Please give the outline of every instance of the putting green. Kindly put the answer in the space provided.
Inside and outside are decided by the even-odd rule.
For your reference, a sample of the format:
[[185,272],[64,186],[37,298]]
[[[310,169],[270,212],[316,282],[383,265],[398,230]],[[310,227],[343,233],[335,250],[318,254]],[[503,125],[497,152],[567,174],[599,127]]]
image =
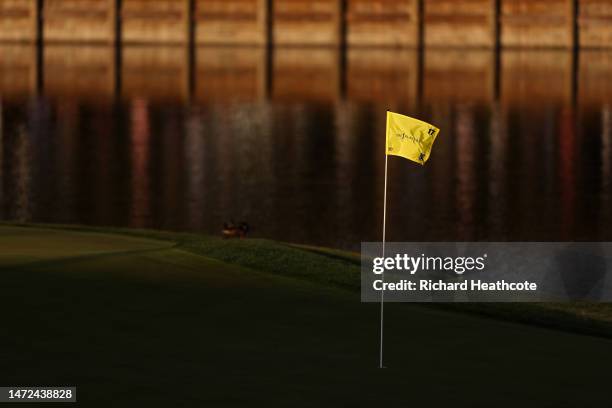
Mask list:
[[125,252],[157,249],[172,246],[171,243],[127,236],[98,233],[27,227],[0,226],[0,265],[15,265],[32,262],[106,254],[116,252]]
[[[0,383],[8,385],[76,385],[82,406],[215,407],[289,406],[294,407],[438,406],[469,407],[603,407],[609,404],[608,373],[612,358],[610,340],[538,328],[404,304],[386,305],[386,369],[378,370],[378,306],[361,303],[356,293],[222,262],[185,250],[174,242],[112,234],[0,226],[0,294],[4,328],[0,337]],[[325,255],[310,253],[306,255],[313,265],[324,265]],[[218,245],[234,245],[219,241]]]

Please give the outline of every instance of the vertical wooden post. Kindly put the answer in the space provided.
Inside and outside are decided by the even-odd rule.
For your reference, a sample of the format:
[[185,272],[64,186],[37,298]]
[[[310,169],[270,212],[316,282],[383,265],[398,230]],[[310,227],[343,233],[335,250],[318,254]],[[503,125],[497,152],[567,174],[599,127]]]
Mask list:
[[195,0],[188,0],[187,18],[188,22],[187,35],[187,71],[188,79],[187,83],[188,91],[187,89],[188,100],[192,102],[195,86],[195,65],[196,61],[195,26],[195,19],[196,5]]
[[496,50],[498,50],[500,46],[500,42],[501,30],[500,23],[501,19],[500,14],[501,0],[490,0],[491,6],[491,27],[492,43],[492,47]]
[[44,0],[35,0],[34,2],[30,2],[32,8],[34,19],[34,40],[40,46],[44,40]]
[[492,15],[493,23],[493,41],[494,63],[494,71],[493,75],[494,79],[493,90],[493,100],[498,101],[500,97],[501,81],[501,0],[491,0],[493,9],[492,8],[493,16]]
[[425,4],[424,4],[426,0],[413,0],[416,4],[416,16],[417,22],[416,20],[417,28],[417,46],[420,50],[424,47],[425,43],[425,23],[424,19],[425,15]]
[[273,48],[274,44],[273,9],[273,0],[264,0],[261,6],[265,8],[264,14],[266,23],[265,56],[265,99],[267,100],[271,98],[273,90],[273,78],[274,56],[274,52]]
[[34,15],[36,32],[35,33],[36,55],[36,89],[39,94],[42,94],[44,90],[44,28],[43,24],[44,16],[44,0],[38,0],[30,3],[36,3],[31,7],[35,7]]
[[115,20],[113,25],[114,31],[114,41],[116,46],[120,46],[122,42],[123,33],[122,29],[123,25],[122,13],[123,7],[122,0],[114,0],[114,16]]
[[266,42],[268,46],[272,46],[274,43],[274,5],[273,0],[263,0],[261,5],[264,9],[263,14],[265,20],[266,30]]
[[123,38],[122,29],[122,11],[123,7],[122,0],[114,0],[114,14],[115,20],[113,26],[115,31],[114,36],[115,64],[114,68],[115,72],[115,97],[120,100],[122,85],[122,36]]
[[340,77],[339,80],[339,94],[341,99],[345,98],[347,86],[346,82],[347,70],[347,46],[348,38],[347,40],[348,30],[347,24],[348,12],[348,6],[347,4],[349,0],[340,0],[340,11],[339,44],[339,61],[338,68]]
[[342,48],[346,48],[348,40],[348,0],[339,0],[340,4],[339,5],[339,20],[340,18],[339,27],[339,43]]
[[572,44],[571,45],[572,48],[576,48],[580,46],[579,41],[579,0],[569,0],[570,13],[569,24],[570,24],[571,40]]
[[579,40],[579,0],[569,0],[571,9],[570,19],[572,42],[572,82],[571,97],[574,108],[576,108],[578,103],[578,89],[579,83],[578,79],[579,71],[579,49],[580,45]]

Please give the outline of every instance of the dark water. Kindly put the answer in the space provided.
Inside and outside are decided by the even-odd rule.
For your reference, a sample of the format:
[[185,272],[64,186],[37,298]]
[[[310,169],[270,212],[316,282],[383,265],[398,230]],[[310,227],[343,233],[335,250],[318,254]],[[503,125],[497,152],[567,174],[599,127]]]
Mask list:
[[355,249],[361,241],[381,239],[385,114],[387,109],[422,118],[442,128],[430,160],[424,168],[394,156],[389,159],[388,240],[612,240],[612,52],[508,51],[428,50],[424,51],[370,50],[296,49],[202,48],[190,53],[186,48],[126,48],[50,46],[41,51],[27,46],[1,45],[0,50],[0,217],[7,220],[128,226],[218,233],[224,220],[248,220],[255,236]]

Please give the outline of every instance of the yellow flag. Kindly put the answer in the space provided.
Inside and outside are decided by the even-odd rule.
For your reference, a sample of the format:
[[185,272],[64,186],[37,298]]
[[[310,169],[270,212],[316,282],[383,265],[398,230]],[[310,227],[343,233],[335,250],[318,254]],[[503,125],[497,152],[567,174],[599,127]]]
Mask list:
[[439,132],[439,129],[425,122],[403,115],[387,111],[387,118],[386,141],[386,154],[391,155],[400,156],[418,163],[422,165],[428,160],[434,142]]

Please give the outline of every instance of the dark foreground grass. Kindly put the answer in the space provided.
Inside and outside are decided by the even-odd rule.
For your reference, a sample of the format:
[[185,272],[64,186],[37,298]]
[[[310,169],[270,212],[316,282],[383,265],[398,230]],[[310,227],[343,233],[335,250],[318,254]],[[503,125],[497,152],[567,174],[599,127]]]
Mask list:
[[[329,248],[291,244],[262,239],[226,240],[200,234],[164,231],[117,228],[98,228],[85,226],[61,225],[3,224],[7,226],[19,226],[23,228],[42,228],[49,230],[59,230],[85,232],[112,233],[125,237],[133,237],[159,240],[180,249],[210,258],[264,272],[282,276],[296,278],[352,291],[359,291],[360,285],[359,254]],[[449,311],[474,314],[487,317],[592,335],[612,338],[612,303],[517,303],[433,304],[424,306],[443,309]]]
[[165,407],[313,407],[420,406],[489,407],[591,407],[608,405],[607,376],[612,359],[612,340],[563,332],[407,304],[386,305],[386,370],[375,369],[378,358],[378,305],[360,304],[358,293],[358,267],[354,255],[257,240],[225,241],[189,234],[142,231],[29,228],[0,227],[0,303],[4,325],[0,340],[0,384],[30,385],[76,384],[80,405],[102,407],[140,406]]

